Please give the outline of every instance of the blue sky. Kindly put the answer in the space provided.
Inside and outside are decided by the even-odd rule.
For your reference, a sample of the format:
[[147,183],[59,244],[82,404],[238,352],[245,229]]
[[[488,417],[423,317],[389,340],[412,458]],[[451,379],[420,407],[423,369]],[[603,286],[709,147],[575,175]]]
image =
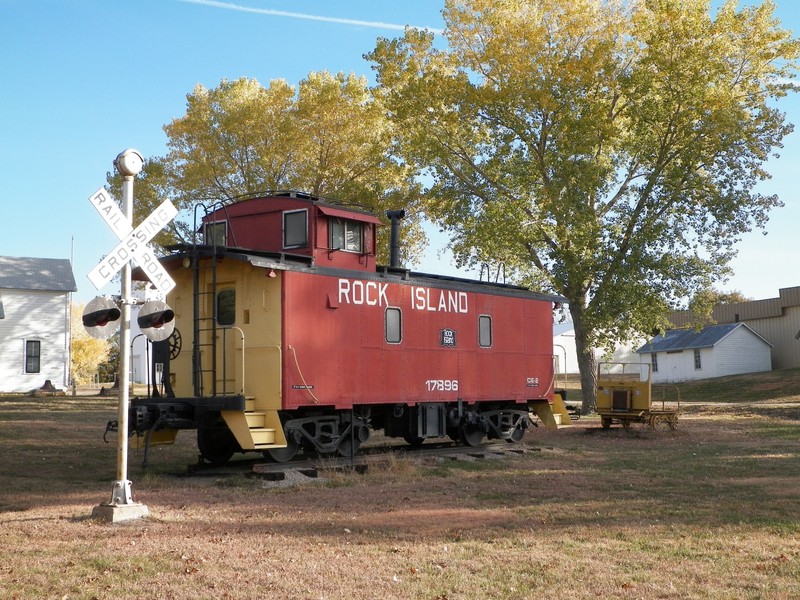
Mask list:
[[[440,0],[351,0],[335,2],[316,0],[141,0],[133,2],[110,0],[0,0],[0,204],[4,217],[0,255],[74,259],[78,302],[86,302],[98,293],[85,276],[117,241],[87,200],[103,183],[117,153],[133,146],[146,157],[166,154],[165,124],[185,114],[186,98],[197,82],[213,88],[224,78],[252,77],[264,84],[279,77],[295,85],[311,71],[351,72],[373,77],[363,54],[374,48],[376,37],[399,37],[405,24],[436,29],[443,27]],[[752,298],[776,297],[779,288],[800,285],[800,185],[800,96],[782,100],[780,107],[799,130],[787,138],[780,157],[767,166],[774,178],[761,186],[762,193],[777,193],[787,206],[773,212],[766,231],[749,234],[740,245],[732,279],[719,288],[740,291]],[[777,13],[785,27],[800,35],[800,4],[793,0],[777,0]],[[418,269],[438,273],[455,272],[447,256],[438,258],[437,243]],[[101,291],[116,293],[114,282]]]

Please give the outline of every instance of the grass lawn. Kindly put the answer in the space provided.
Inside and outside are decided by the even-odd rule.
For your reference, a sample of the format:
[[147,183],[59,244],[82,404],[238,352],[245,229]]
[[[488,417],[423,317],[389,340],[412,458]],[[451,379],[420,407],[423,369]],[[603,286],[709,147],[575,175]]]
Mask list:
[[0,598],[112,599],[127,598],[270,598],[317,599],[359,598],[448,600],[486,598],[752,598],[787,599],[800,597],[800,369],[681,385],[683,410],[677,431],[653,431],[641,426],[603,430],[597,418],[586,417],[559,431],[529,430],[523,443],[531,451],[503,459],[441,462],[388,455],[364,474],[335,474],[312,483],[285,488],[239,475],[223,477],[185,477],[186,466],[198,459],[192,434],[180,433],[176,446],[151,449],[148,469],[141,468],[142,454],[131,450],[129,472],[135,499],[149,506],[149,518],[115,525],[91,519],[92,507],[110,499],[116,460],[115,435],[106,444],[102,438],[105,422],[116,417],[116,399],[90,396],[42,398],[0,396]]

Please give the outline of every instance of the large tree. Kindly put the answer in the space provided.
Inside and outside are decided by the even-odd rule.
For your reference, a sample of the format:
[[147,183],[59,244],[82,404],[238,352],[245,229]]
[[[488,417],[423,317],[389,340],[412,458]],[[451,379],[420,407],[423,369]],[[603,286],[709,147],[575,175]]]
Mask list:
[[[253,79],[224,80],[213,90],[198,84],[187,98],[187,113],[164,127],[168,140],[168,155],[149,159],[137,184],[137,213],[146,214],[167,196],[182,208],[190,209],[199,203],[230,202],[267,191],[297,190],[364,208],[381,215],[385,210],[400,208],[413,209],[419,199],[421,187],[415,179],[413,170],[397,160],[391,150],[395,130],[379,100],[374,98],[365,78],[350,74],[312,73],[295,88],[282,80],[273,80],[266,89]],[[404,222],[405,260],[415,260],[421,252],[424,240],[418,211],[408,210],[409,218]],[[113,188],[122,185],[119,176],[108,176]],[[381,250],[384,260],[388,255],[388,244],[381,243]],[[381,242],[389,235],[383,231],[378,234]]]
[[595,349],[665,325],[668,307],[724,276],[741,234],[765,224],[769,211],[781,201],[758,193],[756,184],[768,176],[763,166],[791,129],[773,101],[789,92],[799,45],[775,20],[772,1],[739,10],[735,1],[726,2],[714,15],[707,0],[447,0],[444,12],[446,45],[436,44],[433,34],[409,28],[401,39],[380,40],[371,55],[384,101],[402,135],[400,155],[426,171],[432,180],[425,205],[429,216],[452,236],[452,247],[462,264],[500,262],[520,280],[565,295],[574,324],[585,411],[594,403],[596,378]]

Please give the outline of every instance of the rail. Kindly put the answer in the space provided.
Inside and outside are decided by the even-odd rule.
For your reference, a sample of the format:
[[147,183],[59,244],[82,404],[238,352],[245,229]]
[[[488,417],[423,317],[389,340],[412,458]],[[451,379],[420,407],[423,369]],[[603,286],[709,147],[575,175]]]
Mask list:
[[[239,332],[241,341],[241,369],[242,373],[241,378],[241,389],[240,393],[244,396],[245,384],[245,337],[244,333],[240,327],[234,326],[227,326],[223,329],[235,330]],[[223,369],[224,367],[224,359],[223,361]]]

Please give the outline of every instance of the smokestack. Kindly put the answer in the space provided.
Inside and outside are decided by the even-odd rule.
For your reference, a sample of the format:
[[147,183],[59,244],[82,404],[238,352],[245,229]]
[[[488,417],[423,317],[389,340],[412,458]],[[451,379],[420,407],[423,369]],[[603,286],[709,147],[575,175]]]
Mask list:
[[394,210],[386,211],[386,216],[391,220],[390,249],[390,268],[396,268],[400,267],[399,248],[399,221],[405,217],[405,211],[401,209],[399,210]]

